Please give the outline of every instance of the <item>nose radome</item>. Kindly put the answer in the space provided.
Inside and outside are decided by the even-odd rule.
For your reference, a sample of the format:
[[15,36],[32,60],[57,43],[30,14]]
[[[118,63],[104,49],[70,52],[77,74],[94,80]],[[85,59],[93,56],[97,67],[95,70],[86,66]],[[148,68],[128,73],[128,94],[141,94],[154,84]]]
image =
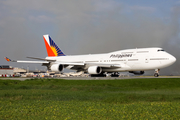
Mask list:
[[176,58],[173,56],[170,58],[173,63],[176,62]]

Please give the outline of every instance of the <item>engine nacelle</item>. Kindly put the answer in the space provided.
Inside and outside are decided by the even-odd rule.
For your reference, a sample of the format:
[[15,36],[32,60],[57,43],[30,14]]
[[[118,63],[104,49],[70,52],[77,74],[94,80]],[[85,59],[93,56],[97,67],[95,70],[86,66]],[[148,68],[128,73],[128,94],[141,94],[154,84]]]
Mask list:
[[49,68],[54,72],[61,72],[64,68],[64,66],[60,64],[54,64]]
[[102,72],[102,68],[98,66],[90,66],[88,69],[88,73],[91,74],[100,74]]
[[129,73],[132,73],[136,75],[140,75],[144,74],[144,71],[129,71]]

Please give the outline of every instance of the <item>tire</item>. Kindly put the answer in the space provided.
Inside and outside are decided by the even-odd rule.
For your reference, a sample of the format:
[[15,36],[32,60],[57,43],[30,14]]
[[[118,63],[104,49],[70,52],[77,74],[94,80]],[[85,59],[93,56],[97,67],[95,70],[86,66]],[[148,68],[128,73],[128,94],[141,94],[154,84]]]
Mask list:
[[154,77],[159,77],[159,74],[158,73],[154,73]]

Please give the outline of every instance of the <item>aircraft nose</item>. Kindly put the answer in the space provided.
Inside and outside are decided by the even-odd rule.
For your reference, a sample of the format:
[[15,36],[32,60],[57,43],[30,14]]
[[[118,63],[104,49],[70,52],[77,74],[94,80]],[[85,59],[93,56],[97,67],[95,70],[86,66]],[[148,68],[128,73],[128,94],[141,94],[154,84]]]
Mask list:
[[172,63],[176,62],[176,58],[173,56],[172,55],[170,59]]

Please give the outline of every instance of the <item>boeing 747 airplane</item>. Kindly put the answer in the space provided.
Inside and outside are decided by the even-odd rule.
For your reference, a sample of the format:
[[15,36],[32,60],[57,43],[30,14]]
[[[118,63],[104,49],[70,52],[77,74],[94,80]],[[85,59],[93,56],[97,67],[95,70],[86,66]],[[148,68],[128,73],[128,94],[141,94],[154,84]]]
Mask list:
[[155,70],[154,76],[157,77],[159,76],[159,70],[168,66],[172,65],[176,60],[176,58],[170,54],[166,52],[161,48],[143,48],[129,49],[112,52],[108,53],[100,54],[78,55],[73,55],[69,56],[64,54],[51,38],[49,35],[43,35],[44,40],[47,51],[48,56],[45,58],[41,58],[27,57],[29,58],[39,60],[37,61],[30,61],[12,60],[6,57],[5,58],[7,61],[25,63],[41,63],[43,67],[44,66],[47,66],[48,70],[54,71],[55,72],[59,72],[63,71],[64,68],[75,70],[78,72],[83,71],[92,75],[99,76],[104,75],[104,73],[111,73],[112,76],[117,74],[119,72],[128,72],[133,73],[137,75],[141,75],[144,74],[144,71],[149,70]]

